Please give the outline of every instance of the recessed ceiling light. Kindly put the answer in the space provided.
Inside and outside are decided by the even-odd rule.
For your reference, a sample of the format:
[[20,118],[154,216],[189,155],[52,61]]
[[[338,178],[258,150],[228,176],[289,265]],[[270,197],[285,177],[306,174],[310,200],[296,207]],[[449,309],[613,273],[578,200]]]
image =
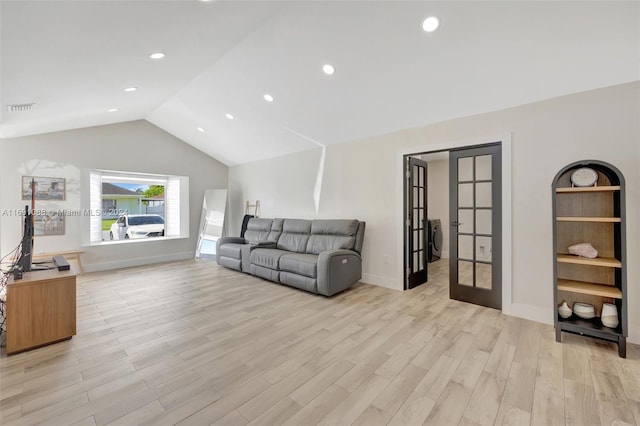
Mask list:
[[423,21],[422,26],[423,30],[427,32],[432,32],[436,30],[439,26],[439,20],[437,17],[431,16],[429,17],[428,17]]
[[328,75],[333,75],[335,72],[335,67],[329,64],[325,64],[322,69],[323,69],[323,72]]
[[233,120],[235,118],[232,114],[228,113],[226,113],[225,116],[227,118],[230,120]]
[[137,90],[137,88],[135,87],[129,87],[125,89],[125,92],[133,92]]
[[165,54],[162,52],[156,52],[151,54],[148,56],[152,59],[161,59],[165,57]]
[[197,130],[203,133],[204,133],[204,129],[201,127],[197,127]]
[[266,101],[268,102],[272,102],[274,101],[274,97],[273,96],[269,94],[266,94],[263,96]]
[[107,112],[116,112],[119,110],[116,108],[112,108],[107,110],[109,111]]

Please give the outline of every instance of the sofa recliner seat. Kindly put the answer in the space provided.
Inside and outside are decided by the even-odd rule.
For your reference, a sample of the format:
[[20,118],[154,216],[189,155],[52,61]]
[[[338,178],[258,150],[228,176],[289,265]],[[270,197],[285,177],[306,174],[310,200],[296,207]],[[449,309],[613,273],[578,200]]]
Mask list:
[[224,237],[217,240],[217,260],[219,264],[228,268],[249,273],[249,257],[252,249],[256,247],[265,247],[274,246],[279,236],[282,227],[283,219],[275,219],[251,218],[248,223],[244,238],[238,237]]
[[365,223],[355,220],[333,220],[275,219],[251,218],[248,223],[244,238],[226,237],[219,239],[217,245],[218,263],[223,266],[257,276],[272,281],[301,289],[314,293],[330,296],[348,288],[361,278],[362,264],[361,254],[364,235]]
[[288,272],[311,278],[317,278],[317,269],[318,255],[297,253],[289,253],[282,256],[280,260],[279,269],[284,272]]

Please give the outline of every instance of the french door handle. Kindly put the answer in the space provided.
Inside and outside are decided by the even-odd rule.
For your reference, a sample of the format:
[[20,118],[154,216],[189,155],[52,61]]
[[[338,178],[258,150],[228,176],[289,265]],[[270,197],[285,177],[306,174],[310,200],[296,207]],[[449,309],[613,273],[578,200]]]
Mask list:
[[452,221],[451,224],[452,228],[454,226],[458,226],[463,225],[463,223],[456,221]]

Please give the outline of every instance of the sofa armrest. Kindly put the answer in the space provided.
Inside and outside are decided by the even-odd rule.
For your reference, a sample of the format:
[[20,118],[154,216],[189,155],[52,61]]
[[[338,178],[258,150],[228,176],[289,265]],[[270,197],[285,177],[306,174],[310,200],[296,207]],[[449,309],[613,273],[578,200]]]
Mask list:
[[362,273],[362,264],[361,257],[357,252],[350,250],[328,250],[320,253],[318,257],[317,274],[317,281],[318,293],[326,296],[330,296],[338,293],[348,288],[355,283],[360,280]]
[[245,244],[249,242],[246,239],[241,237],[236,237],[229,236],[225,237],[222,237],[217,240],[217,245],[228,243]]
[[222,237],[217,240],[216,245],[216,253],[220,253],[220,246],[227,243],[246,244],[247,242],[244,238],[240,237],[234,237],[228,236],[226,237]]

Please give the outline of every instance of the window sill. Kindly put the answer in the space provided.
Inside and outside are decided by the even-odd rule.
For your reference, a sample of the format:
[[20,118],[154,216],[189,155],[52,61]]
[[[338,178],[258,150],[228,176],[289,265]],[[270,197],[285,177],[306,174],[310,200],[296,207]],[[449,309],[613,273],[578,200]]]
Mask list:
[[92,247],[103,246],[116,245],[138,243],[147,243],[163,241],[168,241],[184,239],[188,239],[188,236],[167,236],[163,237],[156,237],[136,239],[116,240],[103,240],[105,241],[91,243],[89,246]]

